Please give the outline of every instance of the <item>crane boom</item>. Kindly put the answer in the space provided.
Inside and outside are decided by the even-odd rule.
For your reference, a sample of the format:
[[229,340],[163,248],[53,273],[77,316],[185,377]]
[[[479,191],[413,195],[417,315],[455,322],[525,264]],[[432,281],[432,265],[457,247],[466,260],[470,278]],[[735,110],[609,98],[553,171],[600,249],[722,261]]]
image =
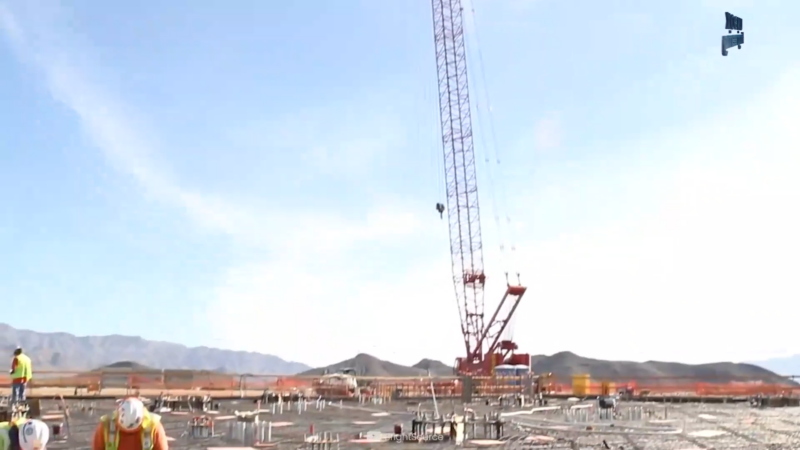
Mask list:
[[433,10],[434,36],[438,78],[440,117],[444,158],[447,209],[454,288],[461,318],[461,326],[467,356],[480,355],[479,340],[484,328],[483,319],[483,291],[484,281],[482,242],[475,159],[471,121],[471,115],[461,2],[457,0],[432,0]]
[[[438,81],[440,116],[445,173],[446,198],[450,243],[453,281],[461,322],[461,327],[466,353],[457,363],[459,373],[491,374],[495,365],[505,363],[508,353],[516,349],[516,345],[509,341],[500,341],[500,335],[507,325],[525,291],[522,286],[508,286],[505,294],[489,322],[484,321],[484,292],[485,280],[477,175],[473,138],[467,64],[463,20],[463,8],[460,0],[431,0]],[[499,316],[502,307],[510,298],[512,303],[508,314],[504,317]],[[529,355],[511,355],[517,362],[530,361]],[[484,350],[487,339],[493,343]],[[440,214],[444,209],[437,205]]]

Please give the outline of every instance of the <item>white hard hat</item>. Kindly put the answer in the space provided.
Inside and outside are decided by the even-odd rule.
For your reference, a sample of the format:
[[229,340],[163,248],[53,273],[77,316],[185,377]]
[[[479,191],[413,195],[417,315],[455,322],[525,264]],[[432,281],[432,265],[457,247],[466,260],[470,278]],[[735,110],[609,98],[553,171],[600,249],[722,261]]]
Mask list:
[[19,442],[21,450],[44,450],[49,440],[50,433],[48,425],[41,421],[34,419],[29,419],[19,428]]
[[144,420],[146,412],[146,409],[143,403],[140,399],[131,397],[122,400],[119,404],[117,410],[117,420],[119,427],[123,430],[130,431],[138,429],[142,424]]

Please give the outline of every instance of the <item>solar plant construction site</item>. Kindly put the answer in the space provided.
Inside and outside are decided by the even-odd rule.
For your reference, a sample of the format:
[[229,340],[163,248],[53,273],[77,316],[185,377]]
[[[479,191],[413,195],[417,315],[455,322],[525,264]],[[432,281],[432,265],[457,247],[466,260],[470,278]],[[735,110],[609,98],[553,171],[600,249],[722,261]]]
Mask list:
[[[361,396],[331,400],[294,393],[281,396],[270,392],[233,399],[235,392],[217,392],[210,395],[146,395],[140,392],[150,409],[161,415],[172,449],[236,448],[284,448],[309,449],[374,448],[390,446],[441,448],[449,446],[484,447],[599,449],[800,449],[800,409],[787,398],[719,399],[709,399],[713,404],[666,398],[648,401],[626,400],[619,396],[580,398],[554,398],[546,395],[473,398],[468,402],[452,398],[402,399]],[[100,417],[114,410],[114,396],[102,394],[68,399],[38,396],[28,400],[29,416],[38,417],[52,426],[53,440],[47,449],[68,449],[91,448],[91,439]],[[126,392],[117,392],[122,399]]]
[[[484,310],[485,275],[463,22],[461,0],[432,0],[446,197],[435,209],[448,222],[452,269],[464,348],[448,377],[420,369],[420,376],[370,377],[346,367],[311,375],[243,375],[185,370],[95,370],[73,373],[37,371],[27,389],[27,400],[13,405],[9,402],[11,379],[0,378],[0,421],[23,417],[42,419],[51,426],[51,440],[46,449],[88,449],[101,416],[113,412],[117,401],[130,395],[142,398],[152,413],[160,415],[173,449],[271,448],[321,450],[396,447],[510,447],[532,449],[648,449],[681,450],[704,449],[800,449],[800,386],[791,379],[748,364],[742,376],[707,367],[691,376],[606,376],[623,370],[607,370],[603,373],[534,373],[535,357],[520,350],[505,332],[526,290],[518,273],[506,278],[505,291],[492,309]],[[731,27],[741,29],[741,19],[728,14]],[[723,36],[723,55],[729,49]]]

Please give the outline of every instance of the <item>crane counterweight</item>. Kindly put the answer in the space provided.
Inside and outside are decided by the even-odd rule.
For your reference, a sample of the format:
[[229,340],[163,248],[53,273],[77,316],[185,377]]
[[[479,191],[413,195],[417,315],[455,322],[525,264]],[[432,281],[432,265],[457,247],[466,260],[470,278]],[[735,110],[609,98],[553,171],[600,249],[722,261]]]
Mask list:
[[[500,336],[506,328],[527,288],[508,285],[506,292],[489,322],[484,321],[484,292],[485,280],[477,175],[473,138],[463,19],[463,8],[460,0],[432,0],[433,25],[437,67],[441,131],[445,171],[446,205],[436,204],[440,214],[447,210],[454,289],[461,318],[461,326],[466,354],[456,362],[458,372],[481,375],[492,374],[495,366],[505,363],[530,365],[530,357],[526,354],[512,354],[517,345],[510,341],[500,341]],[[506,302],[510,302],[510,312],[502,318],[498,315]]]

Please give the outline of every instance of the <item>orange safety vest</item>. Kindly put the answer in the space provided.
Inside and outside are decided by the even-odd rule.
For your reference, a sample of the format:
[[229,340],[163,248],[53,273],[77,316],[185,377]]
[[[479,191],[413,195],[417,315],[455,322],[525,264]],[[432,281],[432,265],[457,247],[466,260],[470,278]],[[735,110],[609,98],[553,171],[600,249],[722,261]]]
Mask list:
[[[141,427],[141,436],[142,450],[152,450],[154,447],[154,439],[157,425],[160,423],[160,415],[149,413],[146,414]],[[118,450],[120,437],[116,419],[118,414],[115,412],[112,417],[104,416],[101,417],[101,422],[104,426],[104,434],[105,450]]]

